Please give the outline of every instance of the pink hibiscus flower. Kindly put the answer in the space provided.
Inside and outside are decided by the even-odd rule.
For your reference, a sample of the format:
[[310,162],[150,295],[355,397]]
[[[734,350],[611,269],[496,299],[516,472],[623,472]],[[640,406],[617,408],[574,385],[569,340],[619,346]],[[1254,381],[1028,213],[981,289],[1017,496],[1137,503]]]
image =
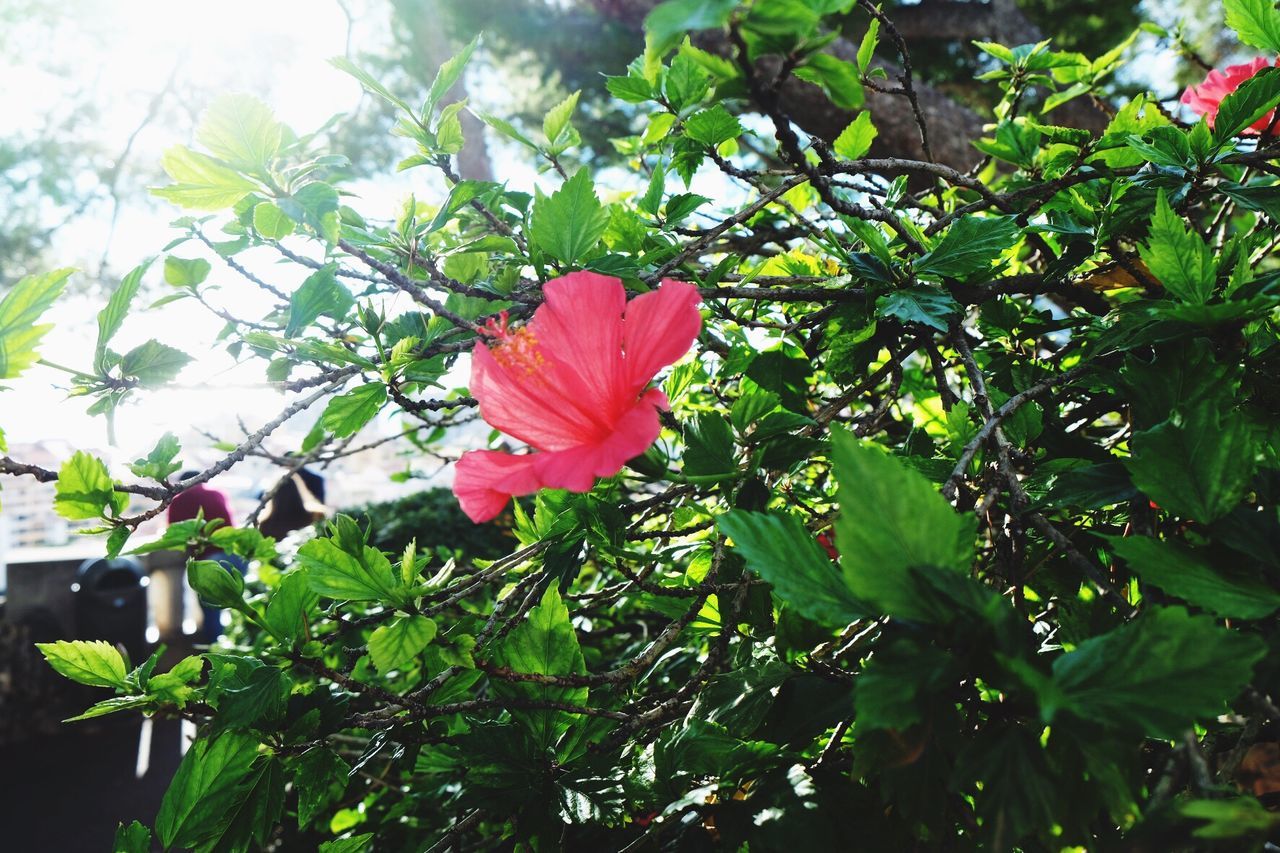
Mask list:
[[[1207,116],[1210,128],[1213,125],[1222,100],[1228,95],[1233,93],[1244,82],[1272,64],[1260,56],[1249,63],[1229,66],[1223,70],[1211,70],[1205,80],[1199,85],[1186,88],[1180,100],[1198,114]],[[1274,118],[1274,110],[1243,131],[1244,134],[1259,134],[1266,131],[1271,125]]]
[[468,452],[458,461],[453,489],[465,514],[478,523],[500,514],[510,498],[554,487],[582,493],[591,489],[596,477],[612,476],[655,441],[660,431],[658,412],[669,405],[664,393],[648,385],[658,371],[677,360],[690,348],[700,329],[699,296],[693,285],[670,280],[627,303],[621,280],[589,272],[576,272],[545,284],[545,300],[528,324],[516,330],[492,321],[484,333],[495,340],[493,348],[480,341],[474,347],[470,388],[485,422],[532,447],[534,452],[519,455],[486,450]]

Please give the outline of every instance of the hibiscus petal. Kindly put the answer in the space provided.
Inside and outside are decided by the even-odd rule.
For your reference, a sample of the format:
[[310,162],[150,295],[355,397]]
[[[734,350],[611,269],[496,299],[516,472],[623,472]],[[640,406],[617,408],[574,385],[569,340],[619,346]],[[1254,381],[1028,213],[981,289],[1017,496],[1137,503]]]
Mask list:
[[606,432],[599,421],[585,414],[542,376],[537,374],[514,376],[499,364],[484,343],[477,343],[472,354],[471,394],[478,400],[482,418],[492,426],[540,450],[559,450],[600,440]]
[[696,338],[702,322],[698,307],[700,298],[696,288],[687,283],[664,279],[658,290],[639,295],[628,304],[624,318],[623,344],[628,385],[635,393],[645,386],[660,369],[674,362],[686,353]]
[[620,418],[613,433],[602,442],[556,452],[533,454],[535,471],[545,487],[565,489],[576,492],[590,491],[597,477],[607,477],[617,474],[629,460],[644,453],[658,437],[661,427],[656,410],[667,401],[661,392],[654,390],[647,393]]
[[453,491],[462,509],[472,521],[478,523],[490,520],[499,515],[513,496],[532,494],[542,486],[533,468],[537,454],[514,455],[497,451],[481,450],[464,453],[456,465]]
[[542,352],[554,362],[555,375],[547,380],[565,392],[565,397],[610,423],[623,413],[635,396],[626,394],[622,361],[622,315],[627,301],[620,279],[584,271],[570,274],[549,282],[544,287],[546,301],[535,313],[532,326]]

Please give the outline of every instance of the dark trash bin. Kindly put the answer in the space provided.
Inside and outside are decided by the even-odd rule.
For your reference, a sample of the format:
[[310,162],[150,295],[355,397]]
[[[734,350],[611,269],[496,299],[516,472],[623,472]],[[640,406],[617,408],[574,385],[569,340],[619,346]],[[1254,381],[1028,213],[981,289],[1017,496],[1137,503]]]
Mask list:
[[132,663],[136,665],[146,659],[147,597],[148,578],[140,562],[131,558],[104,559],[98,558],[85,561],[77,570],[76,581],[72,588],[75,595],[75,612],[77,635],[85,640],[103,640],[124,646]]

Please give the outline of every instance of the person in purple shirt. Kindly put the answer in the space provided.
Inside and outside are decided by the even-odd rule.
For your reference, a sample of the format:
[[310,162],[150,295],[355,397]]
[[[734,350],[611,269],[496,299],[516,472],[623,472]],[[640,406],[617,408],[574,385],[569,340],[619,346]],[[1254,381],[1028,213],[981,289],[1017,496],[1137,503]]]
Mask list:
[[[179,493],[168,507],[167,520],[169,524],[197,518],[201,514],[205,521],[220,519],[229,527],[234,524],[228,499],[224,493],[203,483],[199,483]],[[205,640],[211,644],[216,642],[221,633],[221,609],[202,603],[204,616],[202,631]],[[229,569],[245,573],[246,566],[240,558],[226,553],[215,547],[210,546],[201,553],[192,556],[196,559],[217,561]],[[190,470],[180,473],[179,482],[195,477],[200,472]]]

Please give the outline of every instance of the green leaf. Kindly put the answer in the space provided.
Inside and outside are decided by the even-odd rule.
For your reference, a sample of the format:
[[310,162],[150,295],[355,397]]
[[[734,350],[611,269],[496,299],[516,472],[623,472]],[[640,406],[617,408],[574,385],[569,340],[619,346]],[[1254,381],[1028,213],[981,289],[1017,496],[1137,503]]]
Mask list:
[[865,75],[870,66],[878,40],[878,33],[880,24],[879,19],[872,18],[869,23],[868,29],[859,45],[856,64],[861,75]]
[[245,610],[249,607],[244,600],[244,579],[238,570],[230,569],[215,560],[193,560],[188,563],[187,570],[188,583],[204,603],[217,607]]
[[103,462],[97,458],[82,451],[78,451],[61,466],[55,492],[54,508],[60,515],[70,520],[78,520],[100,518],[110,507],[117,516],[128,505],[128,495],[114,491],[115,484]]
[[567,264],[573,264],[595,246],[607,227],[609,217],[596,195],[588,170],[584,168],[577,172],[549,197],[539,191],[533,205],[530,238],[541,249],[553,257]]
[[180,448],[177,436],[167,431],[158,441],[146,457],[137,459],[129,466],[131,473],[138,477],[159,480],[164,480],[180,469],[182,465],[176,458]]
[[1213,138],[1216,142],[1225,142],[1261,120],[1280,103],[1280,68],[1267,67],[1242,83],[1234,91],[1223,98],[1214,119]]
[[837,544],[845,577],[852,592],[860,599],[878,606],[886,613],[911,618],[928,618],[929,613],[916,597],[907,571],[913,567],[968,572],[975,551],[976,517],[958,514],[927,479],[875,445],[862,443],[844,429],[832,431],[832,460],[838,485],[839,514],[835,524]]
[[960,314],[961,306],[950,294],[930,287],[920,286],[891,292],[878,298],[875,305],[877,317],[893,317],[905,323],[919,323],[943,331],[948,329],[950,319]]
[[903,730],[925,719],[940,692],[955,680],[955,659],[945,651],[907,639],[903,639],[877,648],[869,663],[859,673],[855,681],[855,705],[857,725],[860,731],[875,729]]
[[1256,466],[1256,440],[1249,424],[1239,412],[1231,411],[1220,413],[1204,400],[1196,407],[1151,429],[1137,433],[1132,441],[1132,456],[1126,463],[1136,486],[1158,503],[1160,507],[1177,515],[1208,523],[1226,514],[1243,498]]
[[798,519],[791,515],[734,510],[717,518],[718,528],[733,540],[733,546],[743,557],[748,567],[772,585],[778,598],[807,617],[826,625],[843,626],[867,614],[866,608],[854,596],[839,569],[817,543],[814,534],[806,529]]
[[412,662],[434,639],[437,629],[435,621],[420,615],[402,617],[375,629],[368,642],[369,655],[377,669],[384,674],[394,669],[402,669]]
[[127,826],[123,823],[119,823],[113,844],[112,853],[151,853],[151,830],[136,820]]
[[335,839],[321,843],[318,849],[319,853],[365,853],[374,837],[374,833],[365,833],[358,835]]
[[252,172],[262,172],[279,152],[283,136],[283,127],[275,118],[269,107],[253,96],[244,94],[219,96],[204,113],[194,137],[214,155],[235,168]]
[[1223,617],[1243,619],[1260,619],[1280,608],[1280,594],[1259,579],[1241,576],[1229,577],[1215,570],[1197,554],[1168,542],[1147,536],[1108,537],[1114,550],[1144,582],[1149,583],[1189,603]]
[[871,120],[870,111],[863,111],[842,131],[833,143],[833,150],[840,157],[851,160],[856,160],[864,157],[867,153],[878,132]]
[[728,421],[720,415],[704,412],[699,415],[696,421],[685,424],[684,435],[687,447],[683,457],[683,473],[688,478],[696,478],[700,481],[712,481],[733,476],[737,471],[734,450],[734,438]]
[[1140,256],[1151,272],[1173,295],[1186,302],[1199,305],[1205,303],[1213,291],[1217,273],[1217,264],[1213,253],[1199,234],[1188,228],[1167,202],[1164,191],[1158,193],[1147,244],[1138,247]]
[[291,296],[289,315],[285,332],[285,337],[294,337],[323,314],[341,322],[354,304],[351,294],[336,278],[336,264],[329,264],[309,275]]
[[709,146],[717,146],[740,135],[743,131],[743,127],[735,116],[731,115],[722,105],[717,103],[710,107],[696,112],[685,121],[684,130],[689,137]]
[[117,696],[96,703],[80,714],[66,719],[62,722],[68,723],[94,719],[114,713],[146,707],[156,701],[150,696],[142,696],[128,695],[126,696]]
[[[498,664],[517,672],[547,675],[580,675],[586,672],[585,662],[566,607],[561,599],[557,586],[553,584],[547,588],[539,604],[530,610],[528,617],[507,636],[495,655]],[[499,681],[494,683],[494,689],[505,695],[537,701],[565,703],[580,705],[587,701],[588,687],[568,687],[530,682]],[[543,749],[549,748],[570,726],[575,716],[559,710],[512,711],[512,716],[528,728],[535,742]]]
[[186,353],[152,339],[136,347],[122,357],[120,364],[121,375],[136,379],[142,387],[156,387],[173,380],[192,359]]
[[73,269],[66,268],[39,275],[27,276],[19,280],[0,301],[0,380],[15,378],[37,360],[38,354],[36,348],[41,338],[52,328],[52,324],[40,324],[36,322],[61,294]]
[[994,260],[1017,242],[1021,233],[1013,216],[985,217],[965,215],[951,225],[942,239],[935,247],[915,262],[914,270],[920,276],[963,278],[975,273],[989,271]]
[[167,150],[162,157],[162,165],[165,171],[175,182],[169,186],[151,189],[152,194],[170,201],[184,208],[216,211],[231,208],[249,193],[257,189],[257,184],[208,156],[194,151],[184,146],[176,146]]
[[1222,0],[1227,26],[1236,32],[1241,41],[1272,54],[1280,53],[1280,14],[1277,10],[1274,0]]
[[467,65],[479,42],[478,33],[460,52],[441,64],[429,89],[423,111],[424,118],[429,117],[441,100],[460,79]]
[[382,552],[369,546],[362,546],[358,555],[346,552],[332,539],[320,538],[306,543],[298,551],[299,564],[307,570],[307,579],[312,589],[320,595],[340,600],[399,602],[401,589],[390,562]]
[[305,828],[345,789],[350,768],[342,758],[331,750],[317,746],[303,754],[297,766],[294,784],[298,792],[298,816],[300,828]]
[[127,666],[120,652],[112,645],[104,641],[58,641],[50,643],[37,643],[36,646],[53,669],[62,675],[78,683],[91,686],[123,688],[127,687]]
[[373,76],[352,63],[344,57],[336,57],[329,60],[333,66],[355,78],[367,91],[382,98],[408,114],[412,114],[413,110],[408,104],[396,96],[387,89]]
[[294,229],[294,223],[281,208],[270,202],[261,202],[253,207],[253,224],[259,235],[268,240],[279,240],[293,233]]
[[257,777],[254,766],[258,751],[257,738],[228,731],[210,740],[198,739],[187,752],[163,798],[155,823],[158,838],[164,847],[194,847],[220,837],[235,816],[235,811],[248,795]]
[[[862,107],[865,99],[860,76],[857,66],[828,53],[815,53],[810,56],[804,65],[797,67],[793,72],[796,77],[819,85],[827,94],[833,104],[843,110],[853,110]],[[764,8],[756,5],[755,9]]]
[[107,369],[106,357],[107,345],[118,331],[127,315],[129,307],[140,286],[142,278],[153,261],[149,259],[128,273],[113,292],[106,305],[98,315],[98,334],[94,359],[94,370],[100,374]]
[[318,597],[309,585],[307,572],[302,571],[291,571],[283,576],[279,584],[267,604],[263,618],[272,631],[284,642],[291,643],[306,636],[306,626],[308,622],[308,615],[318,602]]
[[1255,663],[1266,655],[1267,647],[1262,638],[1218,627],[1209,616],[1191,616],[1183,608],[1155,608],[1129,624],[1082,642],[1076,650],[1058,658],[1053,664],[1053,685],[1060,696],[1042,708],[1046,722],[1052,720],[1056,711],[1065,710],[1093,724],[1140,731],[1152,737],[1176,738],[1195,720],[1222,714],[1226,703],[1250,679]]
[[548,111],[543,122],[543,130],[549,144],[554,147],[562,141],[561,137],[573,128],[570,122],[579,99],[580,91],[575,91]]
[[321,417],[321,425],[338,437],[352,436],[374,418],[385,403],[387,398],[386,386],[378,382],[370,382],[342,395],[336,396],[330,399]]
[[669,0],[653,8],[645,18],[644,27],[650,50],[660,57],[687,36],[697,30],[720,28],[727,24],[732,13],[739,4],[737,0]]
[[305,185],[297,189],[289,196],[283,196],[276,199],[277,205],[288,215],[297,222],[309,226],[329,243],[336,243],[340,233],[341,222],[338,213],[340,206],[340,199],[334,187],[327,183],[317,181]]

